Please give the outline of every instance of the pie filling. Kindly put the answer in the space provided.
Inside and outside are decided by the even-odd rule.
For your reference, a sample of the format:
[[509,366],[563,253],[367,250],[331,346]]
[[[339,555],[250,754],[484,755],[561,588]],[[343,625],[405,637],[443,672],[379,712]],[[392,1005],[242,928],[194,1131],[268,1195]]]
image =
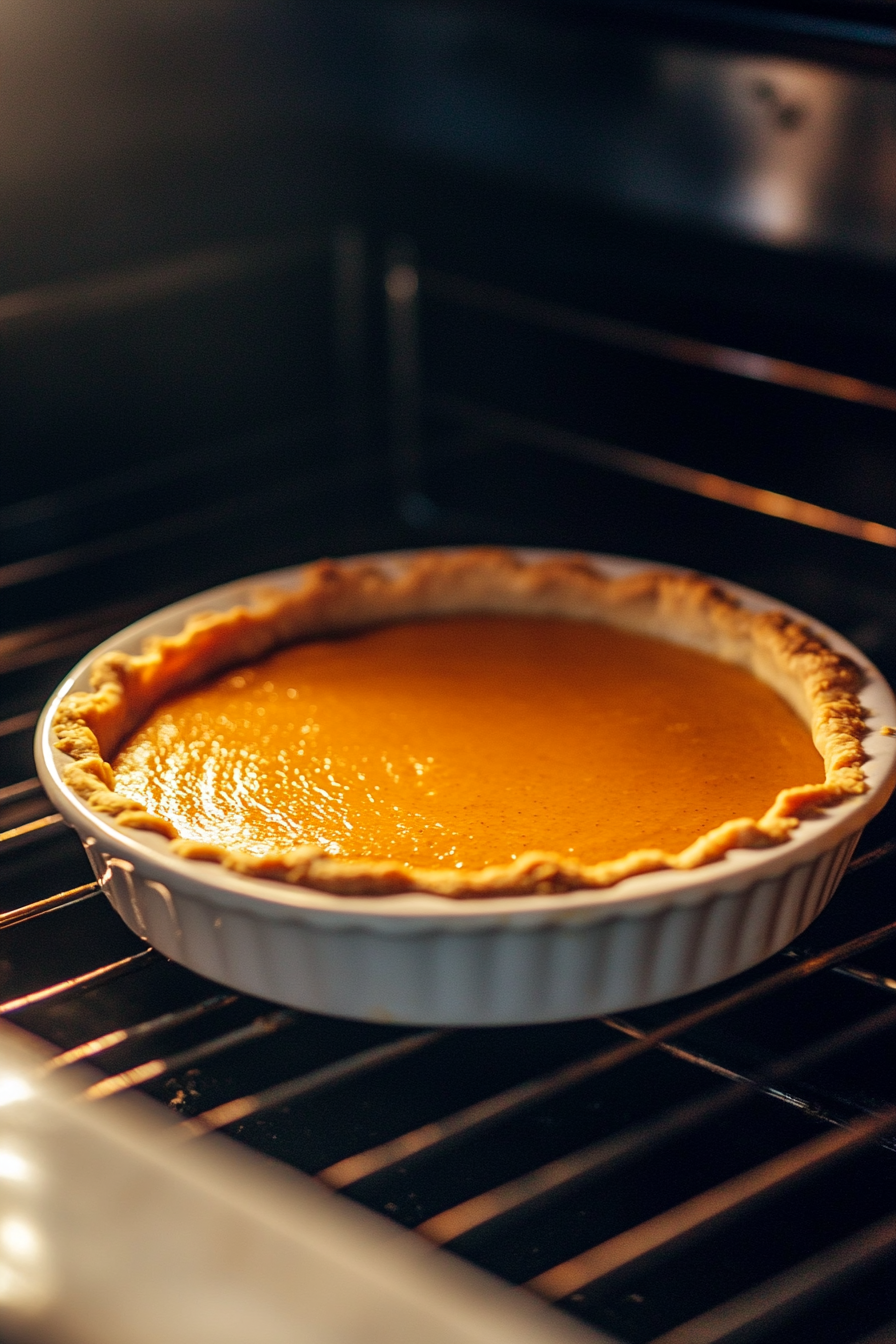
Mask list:
[[760,818],[788,786],[823,783],[825,766],[805,725],[776,692],[741,667],[667,641],[592,622],[547,616],[463,615],[409,621],[337,637],[297,643],[162,702],[122,747],[113,763],[116,792],[170,823],[180,838],[259,856],[308,844],[340,860],[385,860],[416,867],[462,870],[509,864],[528,852],[541,850],[592,865],[647,848],[675,854],[731,818]]
[[638,874],[712,864],[732,850],[782,844],[805,818],[866,791],[861,669],[784,611],[750,609],[710,578],[657,568],[607,576],[590,556],[527,554],[484,547],[320,562],[302,568],[293,587],[256,587],[246,604],[191,615],[179,632],[147,638],[140,652],[107,651],[91,667],[90,688],[63,697],[52,722],[66,785],[94,811],[129,829],[157,832],[178,856],[336,894],[369,896],[415,891],[460,898],[602,889]]

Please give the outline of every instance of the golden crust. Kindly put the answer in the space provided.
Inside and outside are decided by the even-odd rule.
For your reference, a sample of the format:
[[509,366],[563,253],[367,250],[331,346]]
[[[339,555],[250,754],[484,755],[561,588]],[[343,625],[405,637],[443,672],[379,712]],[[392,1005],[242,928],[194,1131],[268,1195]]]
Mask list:
[[[710,579],[655,569],[616,579],[605,576],[587,556],[564,556],[529,562],[506,550],[482,547],[450,552],[421,552],[402,562],[322,561],[307,567],[296,590],[259,590],[252,605],[192,617],[178,635],[148,639],[140,656],[113,652],[98,659],[91,672],[92,691],[66,696],[53,720],[57,747],[71,758],[64,780],[88,805],[125,826],[161,832],[180,856],[220,863],[234,871],[343,894],[381,894],[421,890],[452,897],[545,893],[608,887],[632,875],[663,869],[692,869],[720,858],[733,847],[765,847],[785,841],[801,818],[866,790],[863,763],[864,714],[857,695],[863,677],[857,667],[783,612],[750,612]],[[606,623],[696,648],[745,668],[778,691],[807,723],[825,764],[825,783],[785,788],[761,819],[737,818],[699,837],[677,855],[656,849],[635,850],[612,861],[590,865],[549,852],[527,852],[511,863],[477,870],[423,869],[389,861],[351,861],[331,857],[317,847],[306,845],[260,857],[179,838],[171,824],[116,793],[109,759],[159,702],[234,665],[259,659],[278,647],[331,632],[427,616],[474,612],[541,614]]]

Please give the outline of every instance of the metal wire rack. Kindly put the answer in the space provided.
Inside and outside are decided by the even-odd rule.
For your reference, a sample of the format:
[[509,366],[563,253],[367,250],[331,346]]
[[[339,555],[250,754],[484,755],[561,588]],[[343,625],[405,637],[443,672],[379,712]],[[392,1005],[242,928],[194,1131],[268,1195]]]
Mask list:
[[[629,1344],[756,1340],[846,1344],[896,1339],[893,1273],[896,1262],[896,930],[892,902],[896,845],[892,808],[873,824],[830,909],[796,944],[738,979],[674,1002],[598,1020],[519,1029],[420,1031],[324,1018],[278,1007],[206,982],[149,949],[117,919],[93,881],[78,845],[27,773],[28,745],[40,702],[76,654],[142,611],[210,581],[327,550],[402,543],[409,523],[439,514],[423,487],[422,418],[433,408],[420,393],[415,304],[421,283],[413,248],[398,242],[388,251],[385,283],[391,374],[391,461],[350,455],[369,413],[361,396],[345,394],[339,417],[255,436],[252,451],[282,473],[250,500],[230,494],[183,517],[168,515],[87,544],[67,537],[54,551],[11,559],[0,578],[12,594],[34,593],[51,576],[71,585],[62,606],[3,635],[0,652],[0,763],[7,781],[0,790],[0,1015],[53,1045],[48,1072],[88,1064],[95,1070],[82,1095],[87,1104],[138,1088],[169,1109],[174,1139],[189,1146],[218,1131],[275,1158]],[[346,386],[357,388],[365,281],[358,234],[342,230],[335,241],[337,365]],[[352,491],[368,505],[296,540],[284,520],[284,480],[298,498],[311,477],[290,455],[297,435],[325,442],[312,482],[342,502]],[[110,559],[144,554],[139,583],[85,612],[77,599],[77,577]],[[214,549],[222,521],[248,508],[260,524],[238,550]],[[168,472],[204,478],[228,457],[206,450],[168,463]],[[96,489],[134,499],[147,482],[104,480]],[[406,515],[402,525],[389,510],[395,483]],[[68,527],[65,498],[53,506]],[[200,539],[186,555],[175,546]]]
[[[87,883],[6,912],[0,922],[6,976],[1,1015],[56,1045],[48,1072],[88,1061],[103,1070],[82,1094],[92,1103],[136,1087],[166,1103],[179,1118],[172,1135],[186,1143],[218,1130],[317,1176],[319,1180],[626,1340],[856,1339],[866,1326],[880,1327],[890,1313],[896,1237],[892,1050],[896,1035],[896,921],[876,922],[857,935],[829,944],[823,930],[735,982],[672,1004],[588,1023],[497,1031],[404,1031],[313,1017],[211,986],[145,947],[118,922],[94,884]],[[896,846],[891,840],[866,851],[852,864],[836,909],[855,905],[858,923],[889,889]],[[0,856],[26,836],[33,875],[50,881],[57,866],[46,837],[48,827],[12,828],[0,837]]]

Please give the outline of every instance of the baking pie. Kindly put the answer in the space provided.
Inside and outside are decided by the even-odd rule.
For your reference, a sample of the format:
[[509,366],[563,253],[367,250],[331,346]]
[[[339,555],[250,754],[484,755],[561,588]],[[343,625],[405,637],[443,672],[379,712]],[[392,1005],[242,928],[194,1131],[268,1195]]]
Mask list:
[[601,888],[644,871],[697,868],[735,849],[784,842],[802,817],[865,790],[860,670],[783,612],[752,612],[705,577],[658,569],[608,579],[586,555],[527,559],[505,550],[478,548],[372,561],[320,562],[304,569],[297,589],[259,591],[251,605],[192,618],[178,635],[149,640],[142,654],[107,653],[93,667],[91,692],[67,696],[54,719],[57,746],[71,757],[65,782],[89,804],[124,826],[161,832],[179,855],[331,892],[373,895],[415,890],[460,897]]

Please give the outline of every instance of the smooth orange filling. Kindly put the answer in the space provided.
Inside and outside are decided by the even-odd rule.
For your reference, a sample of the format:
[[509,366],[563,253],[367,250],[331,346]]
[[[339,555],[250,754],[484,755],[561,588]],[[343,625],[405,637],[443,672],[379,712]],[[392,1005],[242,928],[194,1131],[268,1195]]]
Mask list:
[[595,863],[651,846],[677,853],[704,832],[734,817],[760,817],[784,787],[823,781],[823,764],[806,727],[776,693],[745,671],[689,649],[600,625],[552,618],[468,616],[419,621],[295,645],[163,704],[125,745],[114,763],[117,791],[172,822],[182,837],[260,854],[313,842],[335,856],[392,860],[422,866],[473,868],[510,861],[530,849],[549,850]]

